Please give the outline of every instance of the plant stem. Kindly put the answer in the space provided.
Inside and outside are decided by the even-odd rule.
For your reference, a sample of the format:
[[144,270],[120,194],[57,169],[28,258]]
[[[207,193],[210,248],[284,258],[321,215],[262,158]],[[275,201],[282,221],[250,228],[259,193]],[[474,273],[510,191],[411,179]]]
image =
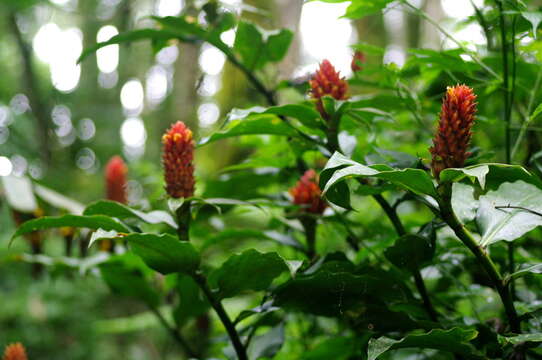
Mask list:
[[441,183],[438,189],[440,196],[437,200],[439,204],[442,219],[448,224],[455,234],[471,251],[475,256],[480,264],[486,272],[498,293],[504,306],[509,322],[511,331],[517,334],[521,332],[520,322],[517,315],[510,292],[497,268],[487,253],[476,241],[472,235],[457,218],[452,208],[451,202],[452,188],[452,183]]
[[506,38],[506,24],[503,12],[502,0],[497,0],[496,3],[498,8],[500,28],[502,61],[503,65],[503,95],[505,122],[505,158],[506,163],[510,163],[511,150],[510,129],[510,97],[509,78],[508,55],[508,46]]
[[192,276],[202,290],[224,326],[229,336],[233,346],[237,354],[239,360],[248,360],[245,347],[242,343],[234,325],[227,314],[221,302],[217,299],[208,285],[207,280],[201,273],[197,273]]
[[419,269],[416,269],[413,273],[414,279],[424,305],[430,317],[434,322],[438,322],[438,315],[432,304],[424,282]]
[[406,232],[402,223],[397,214],[395,210],[387,201],[381,194],[377,194],[372,196],[378,203],[386,214],[389,219],[392,223],[395,229],[396,233],[400,236],[406,235]]
[[191,204],[190,200],[186,200],[176,211],[177,222],[178,224],[177,233],[179,240],[184,241],[189,241],[189,232],[191,212]]
[[306,240],[307,246],[307,254],[308,258],[312,260],[316,255],[316,228],[317,222],[315,218],[307,216],[302,216],[300,219],[301,224],[302,224],[305,231]]
[[190,346],[186,340],[175,328],[171,327],[163,316],[157,308],[153,307],[149,307],[151,311],[157,318],[162,325],[169,333],[172,337],[183,349],[188,356],[192,358],[197,358],[200,356],[196,352],[192,350]]

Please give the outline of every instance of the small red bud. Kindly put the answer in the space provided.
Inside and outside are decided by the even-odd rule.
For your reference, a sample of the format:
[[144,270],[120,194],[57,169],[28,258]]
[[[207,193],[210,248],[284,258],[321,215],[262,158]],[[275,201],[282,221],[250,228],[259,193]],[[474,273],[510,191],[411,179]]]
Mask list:
[[4,354],[2,359],[5,360],[28,360],[24,346],[20,343],[17,343],[19,342],[8,345],[5,349]]
[[303,211],[316,214],[322,214],[328,204],[321,198],[321,190],[318,184],[318,176],[314,170],[310,169],[309,168],[297,183],[297,184],[288,191],[292,195],[294,204],[304,206]]
[[120,156],[113,156],[109,161],[106,166],[105,170],[106,188],[106,195],[108,200],[116,201],[123,204],[127,204],[126,187],[126,177],[128,170],[126,165]]
[[353,72],[361,71],[364,67],[362,66],[365,62],[365,54],[359,50],[354,53],[351,64],[351,68]]
[[434,146],[429,149],[432,155],[432,161],[431,166],[434,176],[438,179],[441,171],[447,168],[456,168],[463,167],[465,160],[471,155],[467,151],[472,135],[471,129],[474,123],[475,118],[475,114],[477,110],[476,96],[471,88],[465,85],[458,85],[453,87],[448,87],[445,97],[443,100],[438,129],[433,140]]
[[162,160],[164,168],[164,176],[166,184],[166,191],[168,195],[174,198],[184,198],[193,196],[195,185],[193,160],[194,144],[191,131],[183,122],[178,121],[162,136],[163,150]]

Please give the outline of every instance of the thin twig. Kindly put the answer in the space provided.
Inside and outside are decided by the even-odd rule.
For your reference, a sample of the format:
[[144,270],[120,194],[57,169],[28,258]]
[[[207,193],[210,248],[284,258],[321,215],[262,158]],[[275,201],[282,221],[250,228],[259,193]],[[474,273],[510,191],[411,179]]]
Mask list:
[[197,358],[200,356],[193,350],[192,350],[189,344],[185,338],[174,328],[170,325],[157,308],[150,306],[149,308],[151,311],[157,318],[162,325],[168,332],[172,337],[183,349],[188,356],[193,358]]

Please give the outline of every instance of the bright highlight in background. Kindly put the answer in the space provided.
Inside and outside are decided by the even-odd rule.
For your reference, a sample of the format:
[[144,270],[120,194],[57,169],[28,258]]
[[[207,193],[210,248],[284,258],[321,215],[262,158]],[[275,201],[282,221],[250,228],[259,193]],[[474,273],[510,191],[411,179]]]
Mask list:
[[156,13],[157,15],[162,17],[167,16],[175,16],[179,14],[183,6],[183,1],[181,0],[159,0],[157,5],[156,6]]
[[76,62],[82,50],[82,35],[79,29],[75,28],[71,28],[64,31],[59,28],[55,23],[49,23],[42,26],[38,31],[33,40],[33,47],[36,54],[40,60],[49,64],[52,83],[59,91],[66,92],[70,92],[74,90],[78,84],[81,72],[81,68]]
[[139,147],[143,146],[146,140],[146,132],[143,121],[140,118],[134,117],[125,120],[122,125],[120,130],[121,138],[124,144],[130,147]]
[[203,45],[201,54],[199,58],[199,63],[202,70],[206,73],[210,75],[216,75],[220,73],[224,65],[225,61],[225,55],[219,50],[209,45]]
[[[97,60],[97,65],[101,72],[106,73],[110,73],[116,70],[119,62],[119,46],[115,44],[113,45],[109,45],[105,47],[100,49],[96,52]],[[108,25],[101,28],[100,29],[97,34],[97,42],[103,42],[107,41],[119,33],[116,27],[111,25]]]
[[137,115],[141,112],[143,108],[143,104],[144,96],[143,87],[140,81],[136,79],[133,79],[126,82],[123,86],[121,90],[120,97],[121,103],[126,112],[130,115]]
[[11,162],[8,157],[0,156],[0,176],[7,176],[11,174],[13,167]]
[[311,64],[327,59],[344,75],[348,75],[351,73],[350,66],[352,51],[348,46],[352,44],[353,36],[353,29],[349,20],[340,18],[346,11],[348,4],[344,3],[335,4],[331,4],[319,2],[309,2],[303,6],[300,23],[300,30],[302,38],[303,48],[303,53],[309,58],[304,60],[305,64]]

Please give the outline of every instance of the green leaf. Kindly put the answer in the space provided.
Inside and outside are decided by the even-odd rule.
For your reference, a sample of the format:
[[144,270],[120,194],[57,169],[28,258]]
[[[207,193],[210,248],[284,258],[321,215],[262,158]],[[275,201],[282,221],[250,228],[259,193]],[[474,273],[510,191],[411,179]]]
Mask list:
[[122,262],[114,260],[100,265],[100,269],[103,279],[112,291],[128,297],[132,297],[141,300],[153,308],[159,304],[159,295],[148,283],[141,272],[135,268],[131,268]]
[[178,273],[192,274],[198,269],[200,261],[200,256],[191,243],[180,241],[174,236],[167,234],[162,235],[132,233],[122,238],[126,241],[131,245],[134,253],[140,256],[149,267],[163,274]]
[[[395,323],[395,330],[413,325],[411,321],[397,313],[390,317],[390,312],[382,306],[380,300],[392,302],[405,300],[408,296],[403,290],[402,286],[384,272],[372,273],[358,275],[346,271],[347,264],[338,261],[328,263],[322,268],[317,271],[303,274],[297,274],[295,278],[280,286],[274,291],[275,297],[275,305],[286,308],[322,316],[342,316],[350,311],[363,311],[359,316],[369,323],[373,320],[378,324],[374,326],[380,328]],[[375,305],[371,312],[367,307],[370,303]],[[387,322],[386,317],[392,321]]]
[[512,165],[492,163],[471,166],[464,168],[451,168],[443,170],[440,175],[441,182],[458,182],[466,178],[470,179],[472,181],[477,180],[483,190],[484,188],[494,189],[504,182],[513,182],[519,180],[521,180],[539,187],[542,187],[542,182],[538,178],[522,167],[517,165]]
[[344,17],[351,19],[358,19],[378,12],[385,8],[388,5],[395,0],[352,0],[350,5],[348,7],[346,13]]
[[226,129],[215,133],[210,138],[203,140],[200,146],[208,144],[218,140],[233,137],[244,135],[263,135],[263,134],[293,137],[297,136],[297,132],[278,117],[270,114],[254,114],[242,120],[233,121],[229,123]]
[[397,239],[393,245],[385,250],[384,254],[388,260],[398,267],[401,268],[405,268],[412,272],[422,268],[424,264],[430,261],[434,255],[435,249],[427,239],[418,235],[408,234]]
[[529,121],[531,121],[533,120],[542,113],[542,103],[538,105],[531,115],[529,119]]
[[331,359],[338,360],[346,360],[351,358],[351,356],[355,354],[357,345],[355,339],[350,337],[340,336],[342,337],[335,337],[325,340],[309,351],[304,353],[301,360],[327,360]]
[[521,12],[521,14],[527,21],[531,23],[533,35],[536,40],[537,37],[537,29],[539,25],[542,20],[542,12]]
[[164,43],[171,39],[178,39],[182,37],[174,32],[166,30],[146,29],[139,29],[122,33],[112,37],[112,38],[107,41],[98,43],[88,48],[84,49],[77,61],[79,63],[98,50],[106,46],[114,44],[132,43],[133,42],[143,40],[150,40],[154,42],[162,42]]
[[531,274],[538,274],[536,275],[542,274],[542,264],[535,264],[537,265],[533,265],[525,267],[525,266],[521,269],[507,276],[505,280],[507,282],[512,279],[514,279],[522,277]]
[[452,187],[452,207],[456,215],[463,224],[467,223],[475,219],[478,206],[478,201],[474,197],[474,188],[469,185],[461,183],[454,183]]
[[389,181],[394,184],[406,190],[412,191],[415,193],[429,195],[435,197],[437,194],[431,178],[425,171],[418,169],[410,169],[410,168],[398,170],[385,165],[376,165],[366,166],[358,163],[336,152],[330,159],[321,174],[320,179],[320,185],[324,190],[324,194],[328,192],[331,188],[342,181],[351,178],[360,178],[371,177]]
[[436,329],[424,334],[410,334],[400,340],[396,340],[385,337],[381,337],[377,339],[370,339],[368,349],[368,360],[374,360],[386,352],[394,349],[409,348],[435,349],[449,352],[463,356],[469,359],[484,359],[484,357],[477,355],[474,347],[468,342],[477,337],[478,333],[476,330],[457,328],[458,327],[447,330]]
[[38,207],[38,205],[34,195],[30,179],[26,177],[6,176],[2,176],[1,178],[4,192],[7,202],[12,209],[25,213],[33,213]]
[[535,186],[521,181],[517,181],[513,183],[503,183],[496,191],[491,191],[479,197],[479,207],[477,213],[477,223],[482,237],[480,241],[480,246],[487,246],[501,240],[512,241],[520,237],[531,230],[542,224],[542,216],[527,211],[523,209],[513,208],[505,208],[510,206],[515,207],[519,207],[542,213],[542,190]]
[[282,273],[289,270],[283,259],[276,253],[261,253],[251,248],[239,255],[233,255],[218,269],[211,274],[210,278],[210,282],[218,286],[220,298],[225,298],[232,297],[246,291],[259,291],[266,290],[270,285],[272,281]]
[[147,213],[133,209],[115,201],[102,200],[91,204],[84,209],[84,215],[106,215],[117,218],[122,220],[130,218],[137,218],[147,223],[152,224],[164,223],[175,229],[178,227],[172,216],[167,212],[158,210]]
[[24,223],[20,226],[12,237],[12,241],[17,237],[31,232],[53,228],[68,227],[98,229],[102,229],[107,231],[114,230],[121,233],[128,233],[132,231],[127,226],[116,220],[110,217],[101,215],[80,216],[76,215],[63,215],[65,216],[53,217],[43,217],[31,220]]
[[268,62],[275,62],[279,61],[285,56],[293,37],[293,33],[286,29],[271,32],[266,31],[251,23],[241,21],[238,25],[235,39],[233,47],[234,51],[239,55],[244,66],[251,70],[256,70],[261,68]]
[[499,342],[504,345],[508,344],[517,345],[515,344],[520,344],[526,342],[533,342],[537,343],[542,342],[542,333],[531,333],[527,334],[524,334],[513,336],[508,337],[499,335]]

